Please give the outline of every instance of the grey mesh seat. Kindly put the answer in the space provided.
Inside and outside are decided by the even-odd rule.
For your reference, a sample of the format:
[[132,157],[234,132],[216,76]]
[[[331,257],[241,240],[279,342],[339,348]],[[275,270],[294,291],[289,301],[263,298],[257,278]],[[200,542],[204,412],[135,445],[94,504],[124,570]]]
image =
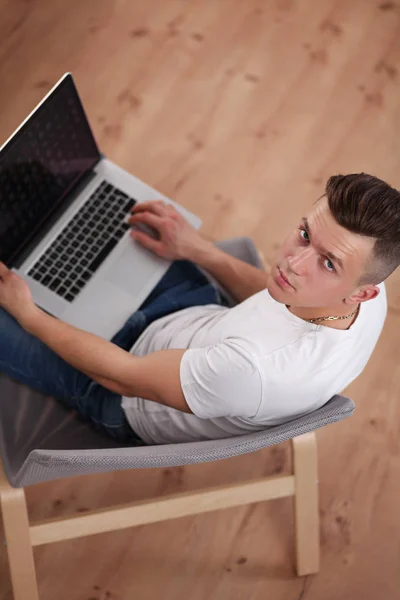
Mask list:
[[[15,600],[36,600],[38,596],[31,546],[160,520],[280,497],[295,496],[297,570],[300,575],[318,571],[319,557],[316,442],[314,433],[315,429],[340,420],[352,414],[355,406],[350,399],[337,395],[319,410],[285,424],[258,432],[221,440],[134,448],[122,445],[96,432],[57,402],[15,382],[0,374],[0,451],[4,472],[0,471],[0,494],[12,582]],[[148,501],[146,511],[144,503],[124,505],[124,518],[122,526],[119,507],[96,512],[96,519],[89,513],[61,521],[29,525],[23,488],[41,482],[91,473],[154,467],[171,467],[219,460],[254,451],[292,439],[294,455],[293,473],[194,493]],[[262,269],[262,261],[253,242],[248,238],[236,238],[218,244],[227,252]],[[119,511],[119,519],[114,519],[115,511]],[[17,514],[18,525],[14,522]]]

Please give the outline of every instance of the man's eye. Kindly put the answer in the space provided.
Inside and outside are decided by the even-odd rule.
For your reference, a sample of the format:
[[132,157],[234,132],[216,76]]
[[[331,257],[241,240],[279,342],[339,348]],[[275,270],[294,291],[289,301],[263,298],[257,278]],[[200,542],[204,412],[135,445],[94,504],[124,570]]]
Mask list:
[[308,242],[310,239],[308,234],[306,230],[302,229],[300,229],[300,235],[303,240]]
[[334,271],[335,269],[334,265],[333,264],[328,258],[324,259],[324,263],[329,271]]

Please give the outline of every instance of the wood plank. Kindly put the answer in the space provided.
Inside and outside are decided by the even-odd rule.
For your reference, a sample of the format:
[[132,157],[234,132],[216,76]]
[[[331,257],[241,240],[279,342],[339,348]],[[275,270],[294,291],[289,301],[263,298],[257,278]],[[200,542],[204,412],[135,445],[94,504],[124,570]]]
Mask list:
[[25,494],[23,489],[15,489],[10,486],[4,472],[2,464],[0,460],[0,514],[4,515],[5,525],[4,523],[5,544],[7,548],[8,561],[13,588],[14,600],[38,600],[36,575],[32,549],[26,501]]
[[295,500],[296,558],[298,575],[306,575],[318,573],[320,565],[320,538],[318,472],[317,449],[316,436],[315,432],[311,432],[297,437],[292,440],[294,470],[295,476]]
[[154,500],[144,500],[111,508],[93,511],[81,516],[67,516],[48,519],[30,526],[32,546],[34,546],[101,533],[123,529],[130,527],[219,510],[273,499],[289,497],[295,493],[294,476],[289,475],[270,478],[264,478],[253,481],[194,492],[181,493]]
[[[112,2],[105,0],[45,0],[35,3],[2,0],[0,26],[0,139],[5,139],[64,71],[73,71],[101,148],[113,159],[201,216],[205,234],[215,238],[250,234],[270,262],[277,245],[323,190],[325,181],[333,173],[366,170],[400,187],[399,112],[400,54],[400,4],[381,0],[222,0],[136,0]],[[400,474],[400,383],[399,356],[400,278],[397,272],[388,281],[389,312],[386,327],[371,360],[361,376],[347,391],[358,407],[353,418],[318,432],[322,526],[322,558],[319,576],[302,581],[294,576],[292,500],[288,499],[181,519],[34,549],[42,600],[102,599],[143,598],[229,600],[352,598],[397,600],[399,592],[398,561]],[[27,491],[29,511],[34,521],[111,504],[226,483],[288,469],[287,445],[219,463],[174,469],[109,474],[43,484]],[[4,549],[0,556],[0,600],[10,599],[8,566]]]

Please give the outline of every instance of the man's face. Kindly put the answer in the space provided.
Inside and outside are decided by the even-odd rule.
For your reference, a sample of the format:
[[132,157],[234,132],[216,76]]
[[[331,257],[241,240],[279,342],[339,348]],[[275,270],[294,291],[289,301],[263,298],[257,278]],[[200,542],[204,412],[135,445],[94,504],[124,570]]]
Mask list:
[[[374,245],[375,240],[352,233],[338,225],[330,212],[327,199],[324,197],[317,203],[312,211],[299,223],[297,228],[289,235],[279,250],[270,273],[268,288],[271,295],[275,300],[295,307],[330,307],[341,303],[359,289],[358,282],[364,273]],[[289,283],[285,282],[284,277]]]

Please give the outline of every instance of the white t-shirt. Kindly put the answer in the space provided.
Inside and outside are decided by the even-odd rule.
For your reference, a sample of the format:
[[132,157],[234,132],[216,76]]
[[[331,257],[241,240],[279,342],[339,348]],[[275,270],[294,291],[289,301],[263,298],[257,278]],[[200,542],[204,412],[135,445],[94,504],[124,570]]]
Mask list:
[[385,286],[380,284],[380,293],[376,298],[361,304],[357,319],[348,330],[340,330],[306,322],[292,314],[285,305],[275,301],[265,289],[232,308],[211,305],[188,308],[155,321],[144,331],[130,351],[139,357],[163,349],[188,349],[183,356],[180,367],[181,386],[186,400],[193,414],[188,414],[142,398],[123,398],[122,405],[129,423],[139,436],[148,444],[157,444],[223,438],[259,430],[288,421],[321,407],[335,394],[341,391],[362,372],[374,348],[383,327],[387,309]]

